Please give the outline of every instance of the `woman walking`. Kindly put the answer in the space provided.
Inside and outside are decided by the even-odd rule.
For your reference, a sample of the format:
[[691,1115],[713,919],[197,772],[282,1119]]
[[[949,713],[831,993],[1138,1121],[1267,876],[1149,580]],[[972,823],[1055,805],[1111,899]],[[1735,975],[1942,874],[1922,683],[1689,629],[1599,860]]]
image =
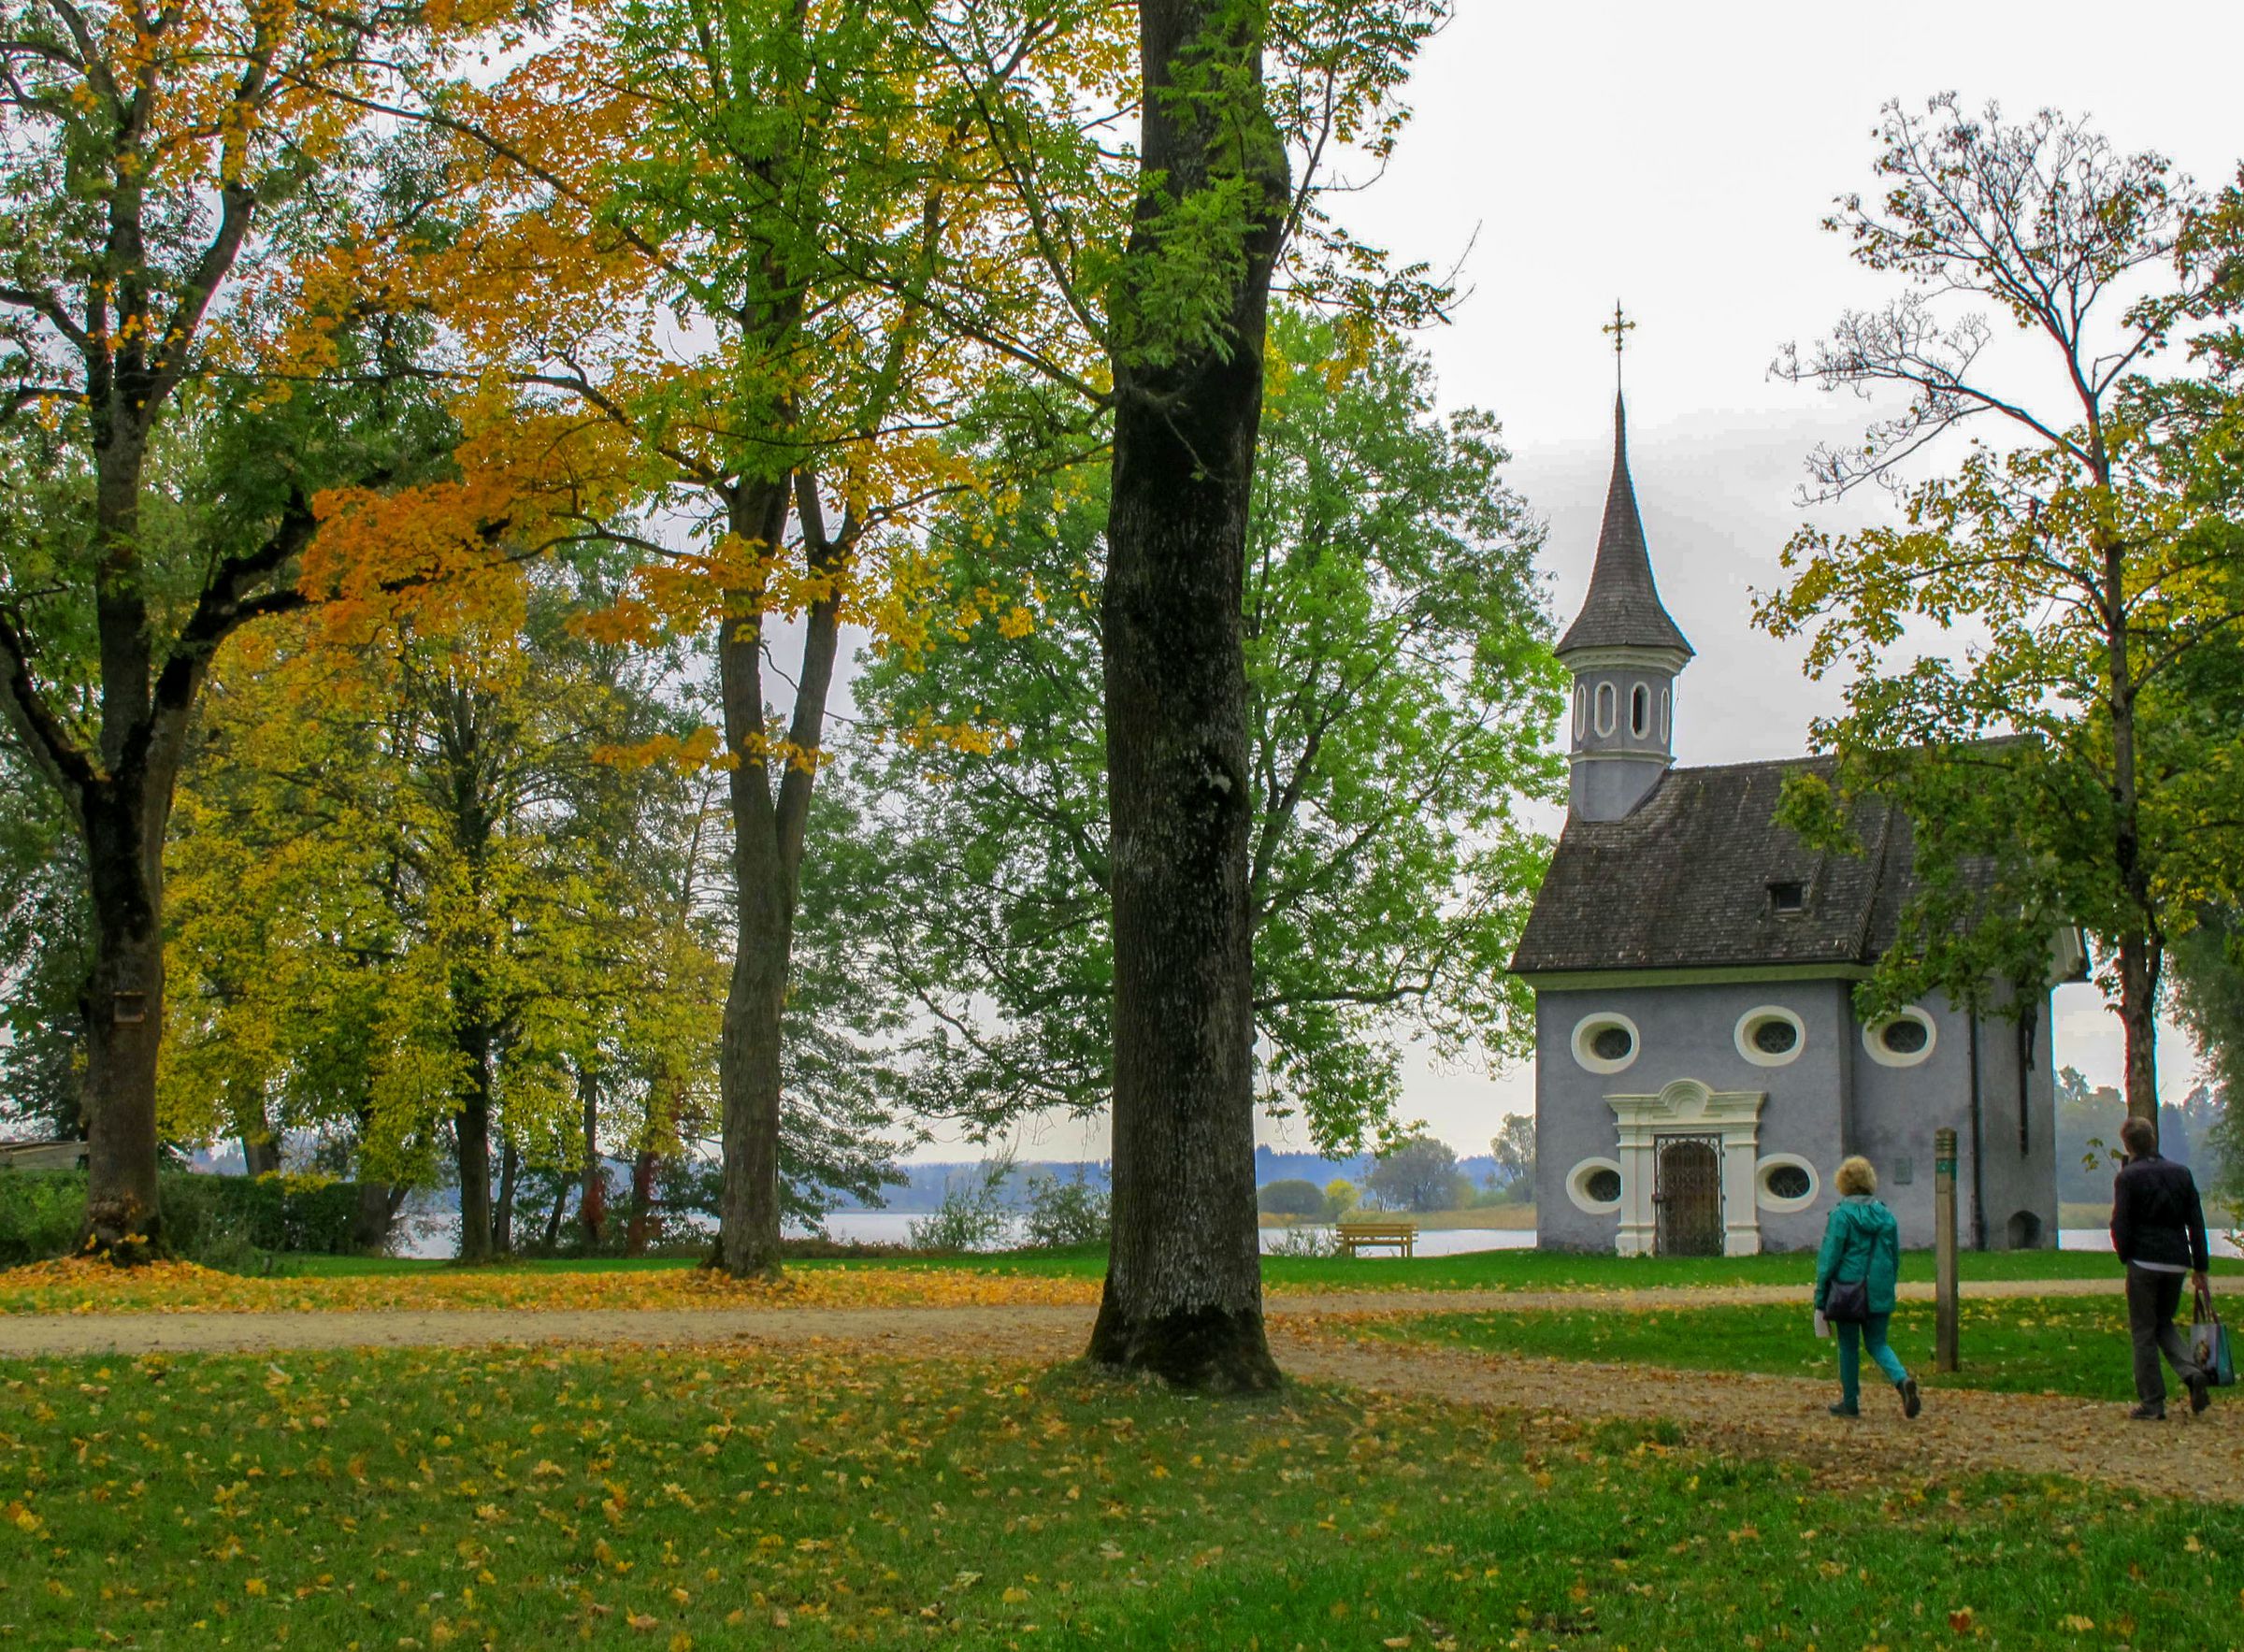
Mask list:
[[1894,1304],[1899,1258],[1898,1228],[1892,1212],[1874,1197],[1877,1177],[1867,1160],[1856,1155],[1842,1161],[1834,1181],[1842,1199],[1830,1214],[1817,1265],[1815,1309],[1836,1328],[1842,1398],[1829,1412],[1837,1416],[1859,1416],[1859,1345],[1866,1343],[1872,1358],[1896,1387],[1906,1417],[1915,1418],[1921,1408],[1918,1385],[1887,1343],[1887,1330]]

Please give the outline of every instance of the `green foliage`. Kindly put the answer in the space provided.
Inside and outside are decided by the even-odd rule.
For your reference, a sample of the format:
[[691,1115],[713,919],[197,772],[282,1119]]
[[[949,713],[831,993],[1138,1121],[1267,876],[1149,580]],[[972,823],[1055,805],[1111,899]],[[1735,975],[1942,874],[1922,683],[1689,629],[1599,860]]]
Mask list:
[[2244,1113],[2233,1102],[2244,1093],[2244,924],[2234,908],[2208,911],[2199,927],[2177,942],[2173,955],[2176,1013],[2190,1029],[2214,1077],[2206,1098],[2208,1115],[2198,1138],[2208,1150],[2199,1175],[2244,1214]]
[[1313,1182],[1303,1179],[1280,1179],[1264,1185],[1258,1189],[1258,1207],[1264,1214],[1298,1217],[1322,1217],[1327,1214],[1330,1202],[1325,1192]]
[[[260,1253],[352,1255],[360,1195],[356,1184],[280,1177],[254,1178],[166,1171],[160,1177],[167,1245],[181,1258],[236,1272],[261,1265]],[[0,1171],[0,1265],[11,1265],[72,1254],[83,1230],[87,1179],[83,1171]]]
[[1520,1201],[1532,1198],[1536,1165],[1535,1145],[1535,1120],[1532,1114],[1507,1114],[1490,1143],[1497,1186],[1510,1200]]
[[1068,1181],[1052,1174],[1032,1175],[1026,1183],[1027,1208],[1023,1219],[1023,1243],[1031,1249],[1105,1244],[1110,1241],[1112,1221],[1111,1197],[1106,1190],[1091,1187],[1080,1172]]
[[63,1139],[79,1134],[82,1027],[79,1003],[89,966],[89,914],[80,842],[56,793],[40,777],[0,725],[0,1126],[12,1135]]
[[1457,1208],[1468,1188],[1458,1170],[1455,1150],[1432,1137],[1417,1136],[1402,1142],[1383,1154],[1364,1178],[1365,1192],[1388,1209],[1422,1212]]
[[989,1162],[964,1185],[947,1187],[941,1206],[928,1217],[914,1219],[907,1226],[908,1240],[912,1249],[940,1253],[987,1251],[1000,1247],[1010,1223],[1000,1194],[1012,1166],[1009,1158],[1001,1158]]
[[[1837,535],[1805,525],[1784,551],[1789,583],[1757,604],[1756,620],[1777,636],[1805,636],[1809,674],[1844,673],[1848,711],[1814,725],[1815,740],[1841,754],[1840,798],[1795,787],[1786,816],[1813,840],[1834,845],[1848,837],[1845,797],[1871,791],[1897,800],[1913,818],[1920,884],[1896,947],[1861,996],[1867,1014],[1932,990],[1998,1013],[2038,1002],[2050,931],[2076,922],[2098,941],[2100,979],[2128,1029],[2130,1105],[2146,1115],[2155,1108],[2154,1018],[2165,942],[2236,885],[2244,733],[2234,631],[2244,611],[2240,360],[2234,344],[2244,214],[2202,196],[2155,153],[2122,154],[2083,124],[2046,111],[2018,122],[1972,117],[1944,95],[1920,115],[1889,105],[1879,132],[1878,194],[1844,197],[1826,226],[1848,237],[1857,261],[1902,287],[1881,309],[1848,312],[1820,345],[1779,356],[1779,375],[1900,399],[1862,442],[1820,450],[1810,466],[1823,498],[1883,479],[1898,488],[1899,517]],[[2047,356],[2039,381],[2009,373],[1992,345],[2006,319]],[[1930,442],[1991,422],[1999,428],[1929,478],[1910,463]],[[2154,378],[2146,364],[2185,338],[2190,361]],[[1957,309],[1976,297],[1999,319]]]
[[0,1266],[12,1266],[72,1254],[80,1241],[85,1220],[86,1176],[80,1171],[0,1171]]
[[1356,1207],[1359,1200],[1359,1189],[1344,1178],[1335,1178],[1324,1187],[1327,1213],[1334,1221]]
[[[1548,854],[1520,805],[1556,797],[1561,769],[1548,740],[1561,709],[1532,524],[1500,477],[1504,455],[1486,414],[1437,415],[1425,357],[1394,344],[1352,366],[1334,328],[1294,314],[1276,317],[1244,596],[1255,812],[1251,869],[1262,1106],[1304,1116],[1320,1149],[1342,1152],[1391,1130],[1405,1042],[1423,1038],[1446,1056],[1501,1059],[1525,1051],[1528,997],[1505,968]],[[867,729],[838,781],[869,830],[845,908],[862,917],[851,956],[900,998],[922,1029],[894,1068],[905,1105],[989,1127],[1039,1108],[1090,1112],[1105,1102],[1112,961],[1099,603],[1106,506],[1104,471],[1075,469],[1020,496],[964,502],[937,524],[951,634],[925,657],[877,660],[856,685]]]

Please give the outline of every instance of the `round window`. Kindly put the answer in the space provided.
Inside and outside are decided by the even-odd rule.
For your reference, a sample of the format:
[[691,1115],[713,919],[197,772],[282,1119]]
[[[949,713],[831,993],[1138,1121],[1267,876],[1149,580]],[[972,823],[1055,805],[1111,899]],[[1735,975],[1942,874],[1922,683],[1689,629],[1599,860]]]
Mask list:
[[1895,1055],[1911,1056],[1922,1053],[1929,1041],[1929,1030],[1924,1024],[1913,1018],[1904,1018],[1889,1023],[1880,1030],[1879,1038],[1885,1048]]
[[1588,1071],[1614,1074],[1633,1065],[1640,1052],[1641,1039],[1633,1023],[1626,1015],[1604,1010],[1584,1017],[1574,1027],[1569,1044],[1576,1060]]
[[1734,1030],[1734,1044],[1739,1056],[1753,1065],[1771,1068],[1788,1065],[1797,1058],[1805,1044],[1805,1028],[1797,1013],[1777,1005],[1764,1005],[1750,1009],[1738,1018]]
[[1789,1021],[1772,1018],[1758,1023],[1752,1030],[1752,1041],[1759,1050],[1769,1055],[1782,1055],[1791,1052],[1799,1043],[1799,1030]]
[[1618,1171],[1607,1169],[1601,1169],[1591,1172],[1584,1181],[1584,1191],[1591,1199],[1603,1203],[1618,1201],[1621,1192],[1621,1181]]
[[1782,1163],[1772,1167],[1765,1179],[1765,1185],[1770,1195],[1778,1199],[1795,1199],[1806,1197],[1812,1191],[1812,1181],[1805,1168],[1796,1164]]

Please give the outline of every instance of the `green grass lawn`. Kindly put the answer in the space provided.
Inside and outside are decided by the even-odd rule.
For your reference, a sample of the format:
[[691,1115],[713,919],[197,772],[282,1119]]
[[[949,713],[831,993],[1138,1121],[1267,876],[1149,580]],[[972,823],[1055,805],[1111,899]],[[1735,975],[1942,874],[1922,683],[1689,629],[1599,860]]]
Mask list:
[[1671,1647],[2233,1645],[2244,1511],[2013,1478],[1816,1483],[1799,1464],[1719,1458],[1683,1446],[1667,1424],[1577,1426],[1391,1399],[1299,1388],[1274,1400],[1212,1403],[1080,1372],[884,1363],[841,1353],[522,1349],[0,1364],[0,1643],[27,1649],[104,1645],[322,1648],[843,1646],[1302,1648]]
[[[1815,1339],[1806,1309],[1789,1306],[1712,1306],[1652,1312],[1557,1310],[1426,1315],[1364,1327],[1367,1335],[1495,1352],[1700,1370],[1737,1371],[1836,1379],[1835,1342]],[[1966,1300],[1959,1307],[1959,1372],[1934,1372],[1935,1313],[1931,1304],[1903,1304],[1892,1319],[1889,1341],[1927,1387],[1956,1386],[2133,1401],[2125,1302],[2117,1297]],[[1882,1387],[1883,1380],[1865,1358],[1865,1381]]]
[[[1335,1258],[1264,1257],[1264,1281],[1273,1286],[1350,1289],[1619,1289],[1650,1286],[1804,1284],[1813,1280],[1813,1257],[1805,1253],[1733,1258],[1634,1257],[1519,1250],[1489,1250],[1444,1257]],[[1105,1270],[1104,1247],[1086,1246],[1049,1251],[974,1254],[927,1259],[806,1259],[788,1262],[789,1270],[941,1269],[1098,1278]],[[1964,1281],[2117,1278],[2117,1265],[2109,1255],[2081,1252],[2030,1251],[1965,1253],[1959,1260]],[[305,1256],[287,1258],[291,1271],[316,1276],[428,1272],[455,1265],[440,1260]],[[681,1269],[698,1265],[691,1259],[557,1258],[511,1261],[495,1266],[549,1272]],[[1930,1283],[1934,1273],[1931,1251],[1904,1252],[1901,1278]],[[2244,1276],[2244,1260],[2218,1259],[2214,1271]]]

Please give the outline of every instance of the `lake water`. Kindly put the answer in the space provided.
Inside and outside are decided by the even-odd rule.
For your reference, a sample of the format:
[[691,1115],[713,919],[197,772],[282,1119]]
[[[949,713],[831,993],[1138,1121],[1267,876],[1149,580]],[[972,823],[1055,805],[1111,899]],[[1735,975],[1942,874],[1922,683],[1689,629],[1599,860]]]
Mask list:
[[[1443,1256],[1491,1250],[1532,1248],[1536,1237],[1531,1229],[1423,1229],[1417,1237],[1417,1253],[1423,1256]],[[900,1244],[908,1242],[911,1223],[926,1219],[922,1214],[887,1211],[835,1212],[827,1220],[827,1233],[838,1241]],[[448,1216],[417,1222],[398,1254],[420,1257],[449,1257],[456,1254],[457,1217]],[[2060,1248],[2068,1251],[2110,1251],[2109,1234],[2103,1228],[2070,1228],[2060,1231]],[[2244,1254],[2222,1235],[2212,1235],[2213,1253],[2227,1257]],[[1267,1252],[1284,1241],[1288,1229],[1263,1228],[1262,1248]],[[1292,1232],[1331,1231],[1302,1228]]]

